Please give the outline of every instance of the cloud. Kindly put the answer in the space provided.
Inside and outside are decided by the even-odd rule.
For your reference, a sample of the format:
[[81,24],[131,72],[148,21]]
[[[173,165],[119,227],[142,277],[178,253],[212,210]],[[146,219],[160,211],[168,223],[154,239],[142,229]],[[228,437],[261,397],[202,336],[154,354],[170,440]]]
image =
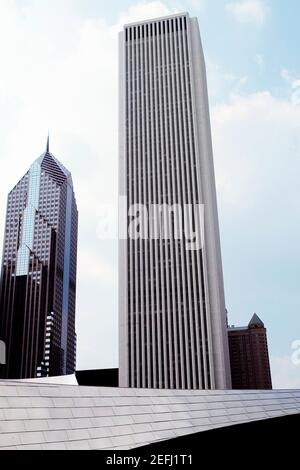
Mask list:
[[286,203],[290,203],[297,211],[297,179],[295,175],[300,169],[299,157],[300,153],[300,106],[294,106],[292,102],[274,97],[269,91],[243,95],[232,94],[228,103],[214,106],[212,110],[212,125],[218,189],[222,208],[227,211],[243,211],[247,208],[252,208],[264,203],[280,203],[280,189],[285,185],[281,175],[285,174],[285,181],[290,180],[289,191],[286,195]]
[[152,1],[148,2],[144,1],[133,5],[129,7],[127,11],[121,14],[117,26],[118,30],[122,28],[124,24],[137,21],[150,19],[163,16],[166,16],[172,13],[179,13],[179,10],[175,7],[170,9],[163,3],[159,1]]
[[255,59],[256,64],[259,66],[263,66],[264,64],[264,56],[261,54],[256,54]]
[[207,5],[207,0],[187,0],[187,2],[188,6],[196,10],[203,10]]
[[273,389],[300,389],[300,365],[296,365],[292,363],[291,357],[287,356],[281,357],[275,357],[271,358],[272,375]]
[[248,76],[238,76],[234,74],[228,72],[221,66],[215,62],[213,62],[208,58],[206,58],[206,65],[208,80],[208,90],[211,100],[215,102],[233,92],[237,94],[242,92],[243,89],[248,80]]
[[[100,16],[94,18],[74,13],[74,0],[34,0],[26,2],[27,7],[17,8],[19,2],[9,0],[0,2],[0,49],[1,63],[0,86],[0,154],[1,162],[0,235],[4,232],[5,196],[44,149],[47,131],[50,126],[52,152],[72,171],[79,210],[79,236],[77,326],[78,334],[78,368],[117,366],[118,333],[117,328],[117,242],[101,241],[97,233],[102,204],[111,204],[116,211],[118,159],[117,137],[118,129],[118,33],[123,23],[172,13],[177,10],[169,9],[162,1],[138,2],[126,11],[112,24]],[[226,221],[236,220],[249,209],[266,214],[272,203],[279,205],[282,215],[292,221],[299,215],[297,188],[298,184],[300,145],[300,108],[289,101],[276,98],[269,91],[244,96],[241,87],[245,79],[227,74],[216,65],[210,73],[209,88],[223,89],[225,81],[235,92],[227,102],[212,109],[212,124],[221,218]],[[289,221],[285,229],[291,233],[291,226]],[[277,214],[273,209],[273,218],[277,220]]]
[[265,4],[262,0],[239,0],[226,4],[225,9],[232,14],[238,22],[243,23],[252,23],[260,25],[263,24],[265,19],[267,10]]
[[228,102],[213,107],[211,112],[214,155],[219,207],[226,300],[231,320],[237,325],[246,322],[244,310],[259,311],[268,329],[268,338],[270,353],[275,358],[272,362],[272,371],[274,378],[274,385],[278,388],[287,388],[299,385],[299,369],[285,356],[294,335],[299,329],[299,296],[297,282],[300,274],[299,225],[300,216],[299,197],[300,153],[300,106],[294,104],[292,100],[280,98],[267,91],[248,94],[235,94],[230,96]]
[[77,294],[78,368],[116,366],[118,338],[117,321],[117,241],[102,241],[97,234],[102,205],[109,204],[117,213],[118,128],[118,34],[124,23],[169,14],[175,11],[159,1],[137,2],[121,13],[113,25],[100,16],[92,17],[85,13],[82,1],[79,14],[73,1],[49,0],[28,0],[21,9],[17,0],[0,1],[0,51],[1,63],[0,86],[0,147],[1,169],[0,227],[1,239],[4,229],[6,195],[27,170],[32,162],[45,150],[47,132],[50,127],[50,149],[72,173],[79,211],[78,281]]
[[290,87],[291,91],[291,100],[294,105],[300,105],[300,79],[288,70],[284,68],[281,71],[281,75],[283,79],[287,82]]
[[282,78],[294,89],[294,88],[298,88],[300,85],[300,80],[299,78],[294,76],[295,75],[288,70],[289,69],[282,68],[281,73]]
[[95,281],[99,283],[99,285],[106,285],[111,286],[115,289],[117,289],[117,278],[116,271],[110,262],[98,255],[95,263],[95,249],[86,247],[80,251],[78,255],[78,262],[80,269],[78,275],[78,282],[80,286],[80,280],[91,281],[91,282]]

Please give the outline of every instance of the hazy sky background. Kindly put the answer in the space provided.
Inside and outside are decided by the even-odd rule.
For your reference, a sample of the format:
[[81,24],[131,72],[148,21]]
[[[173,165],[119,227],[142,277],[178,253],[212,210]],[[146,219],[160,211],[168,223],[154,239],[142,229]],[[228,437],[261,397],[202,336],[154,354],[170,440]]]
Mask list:
[[44,151],[47,133],[50,128],[51,151],[72,172],[80,215],[77,301],[78,368],[116,367],[118,362],[117,299],[117,241],[102,241],[99,235],[106,206],[115,208],[112,217],[116,219],[118,151],[118,49],[117,34],[124,23],[187,10],[199,20],[207,66],[219,208],[226,300],[231,325],[247,325],[254,311],[262,318],[268,329],[274,387],[300,387],[300,366],[292,363],[292,343],[300,338],[300,247],[300,73],[299,32],[300,2],[296,0],[202,0],[143,1],[123,0],[110,2],[99,0],[0,0],[0,233],[2,241],[7,193],[25,173],[34,159]]

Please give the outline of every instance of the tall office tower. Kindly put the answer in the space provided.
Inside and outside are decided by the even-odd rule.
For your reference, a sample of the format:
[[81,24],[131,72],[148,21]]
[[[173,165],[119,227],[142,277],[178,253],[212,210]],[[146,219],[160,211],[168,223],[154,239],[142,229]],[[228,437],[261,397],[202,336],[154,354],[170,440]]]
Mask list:
[[[120,198],[119,223],[120,231],[119,262],[120,386],[133,387],[199,389],[225,389],[231,387],[227,330],[214,172],[205,64],[197,20],[185,13],[155,20],[127,25],[120,34],[120,129],[119,192]],[[160,206],[166,205],[171,220],[172,236],[166,237],[155,225],[163,210]],[[143,236],[126,236],[126,229],[134,224],[136,205],[140,205],[143,223]],[[189,246],[186,235],[193,231],[202,236],[199,246]],[[200,218],[198,210],[200,204],[205,206]],[[191,212],[181,209],[192,206]],[[147,212],[152,216],[148,224]],[[152,214],[156,214],[153,225]]]
[[29,378],[70,374],[75,371],[76,359],[76,344],[75,321],[77,245],[78,216],[71,175],[50,152],[48,139],[46,152],[32,164],[29,170],[8,195],[3,258],[0,293],[0,339],[6,343],[7,365],[0,365],[0,378]]
[[267,338],[267,333],[264,324],[255,313],[247,327],[232,327],[228,328],[229,344],[231,368],[232,380],[233,389],[272,389],[272,384],[269,357]]

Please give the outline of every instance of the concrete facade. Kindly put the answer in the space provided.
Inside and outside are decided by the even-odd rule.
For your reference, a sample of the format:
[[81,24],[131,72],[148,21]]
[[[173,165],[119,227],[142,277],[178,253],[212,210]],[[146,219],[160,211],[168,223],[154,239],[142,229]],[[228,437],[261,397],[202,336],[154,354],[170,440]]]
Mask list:
[[119,220],[122,235],[129,223],[128,210],[139,203],[148,209],[153,205],[204,206],[203,216],[185,219],[184,230],[194,228],[201,237],[201,248],[193,250],[186,249],[186,239],[164,238],[161,234],[155,239],[120,239],[119,262],[120,386],[128,387],[184,389],[231,389],[231,383],[222,268],[212,147],[205,65],[197,20],[190,18],[187,13],[125,26],[120,36],[120,128],[119,195],[127,198],[127,205],[120,205]]

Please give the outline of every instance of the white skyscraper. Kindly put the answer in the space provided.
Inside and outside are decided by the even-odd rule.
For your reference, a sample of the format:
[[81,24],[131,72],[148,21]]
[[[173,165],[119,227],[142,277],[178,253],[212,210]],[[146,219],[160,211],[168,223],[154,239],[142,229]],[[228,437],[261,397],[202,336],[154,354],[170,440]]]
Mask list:
[[[121,198],[119,215],[120,229],[120,247],[119,254],[120,386],[129,387],[200,389],[231,388],[225,304],[210,124],[205,65],[197,19],[191,18],[187,13],[126,25],[120,36],[120,125],[119,193]],[[158,206],[170,208],[168,213],[173,236],[167,236],[159,230],[151,230],[153,215],[158,214],[151,209]],[[124,227],[129,227],[136,215],[145,223],[147,212],[151,215],[150,221],[144,224],[139,236],[124,238]],[[200,246],[188,243],[191,232],[202,233]],[[204,208],[201,213],[197,209],[201,204]],[[196,208],[186,211],[185,207]]]

